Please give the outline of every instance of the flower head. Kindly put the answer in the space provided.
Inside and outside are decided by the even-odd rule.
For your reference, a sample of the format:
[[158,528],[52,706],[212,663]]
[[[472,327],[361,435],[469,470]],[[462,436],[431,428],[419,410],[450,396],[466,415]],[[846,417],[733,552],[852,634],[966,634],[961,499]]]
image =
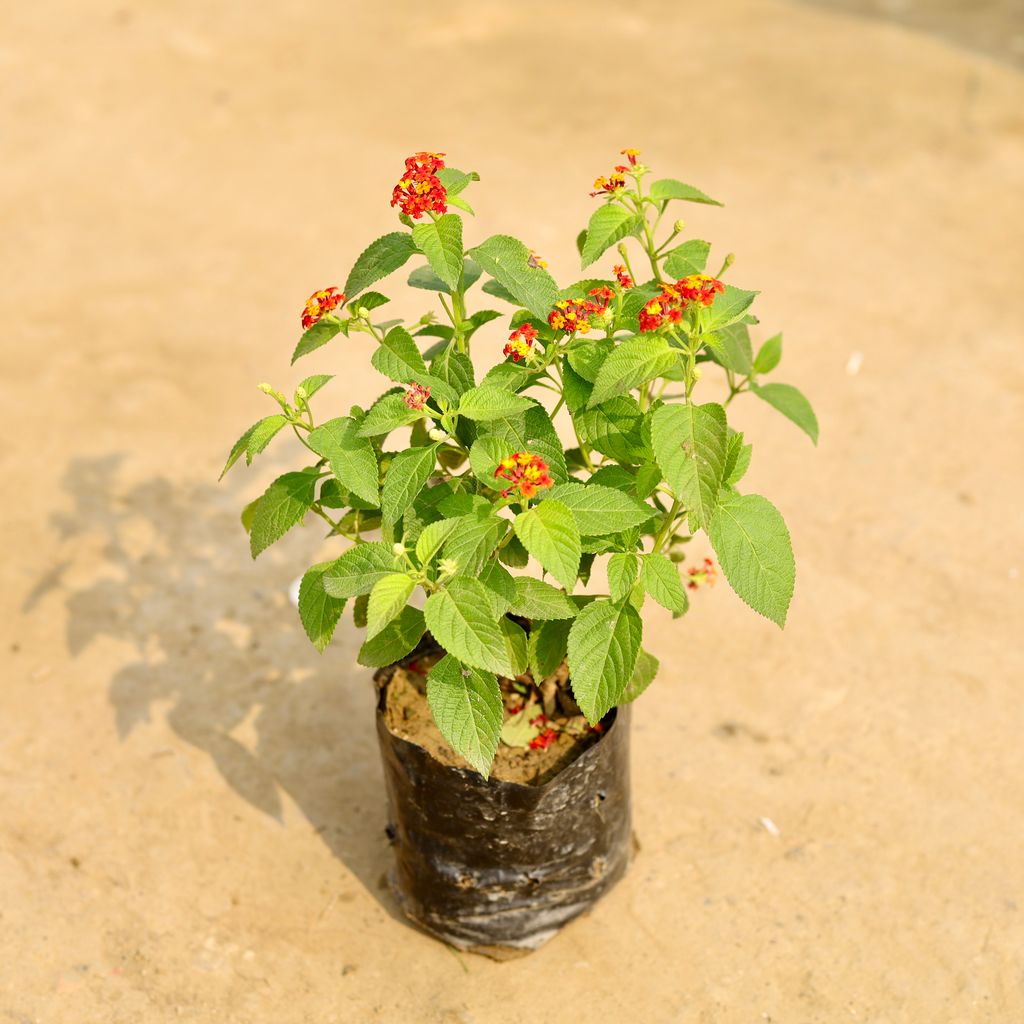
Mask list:
[[547,749],[557,738],[558,734],[554,728],[546,727],[530,740],[528,745],[530,749],[539,750]]
[[500,461],[494,474],[494,478],[501,478],[509,482],[509,486],[501,491],[502,497],[508,497],[514,493],[523,498],[530,499],[534,497],[539,489],[549,488],[553,486],[553,481],[548,472],[548,465],[537,456],[526,452],[517,452]]
[[625,188],[625,180],[621,173],[616,173],[609,177],[602,176],[596,179],[594,183],[594,190],[590,194],[591,198],[602,194],[613,195],[618,191]]
[[506,357],[511,356],[513,362],[517,363],[529,356],[534,341],[538,335],[538,331],[527,322],[520,325],[509,336],[509,340],[502,352]]
[[713,586],[717,578],[717,570],[711,558],[705,558],[702,567],[691,567],[688,571],[690,579],[687,585],[689,589],[695,590],[702,586]]
[[637,163],[637,158],[640,154],[640,150],[629,148],[620,150],[620,154],[626,156],[630,165],[634,167]]
[[447,210],[447,191],[435,173],[445,167],[442,153],[420,152],[406,159],[405,164],[405,173],[394,188],[391,203],[391,207],[398,205],[401,211],[414,219],[418,219],[426,212],[444,214]]
[[321,320],[323,316],[340,306],[346,299],[346,295],[336,287],[330,287],[313,293],[307,301],[301,315],[302,328],[307,330]]
[[677,282],[676,287],[687,300],[701,303],[705,306],[711,306],[716,294],[724,293],[724,283],[706,274],[692,274]]
[[603,315],[607,311],[610,300],[614,297],[614,292],[605,285],[589,291],[590,299],[570,299],[560,300],[548,316],[548,323],[553,329],[563,331],[568,334],[587,334],[592,326],[591,318]]
[[627,271],[625,265],[614,265],[613,271],[620,286],[626,290],[631,289],[634,285],[632,278]]
[[403,402],[411,409],[417,411],[422,411],[430,395],[431,390],[429,386],[422,386],[415,382],[411,382],[411,386],[403,397]]
[[693,274],[674,282],[664,282],[660,284],[661,294],[648,301],[639,313],[638,320],[641,332],[653,332],[668,323],[678,323],[682,318],[683,312],[690,303],[698,303],[704,306],[710,306],[716,295],[724,292],[724,286],[722,282],[705,274]]

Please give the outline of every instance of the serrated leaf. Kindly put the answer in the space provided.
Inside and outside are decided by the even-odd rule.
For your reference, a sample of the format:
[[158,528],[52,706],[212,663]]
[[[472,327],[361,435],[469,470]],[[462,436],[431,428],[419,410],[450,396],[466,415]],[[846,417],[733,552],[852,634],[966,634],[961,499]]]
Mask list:
[[436,463],[436,446],[431,446],[407,449],[395,455],[387,471],[381,493],[381,509],[383,520],[386,524],[395,524],[411,504],[432,474]]
[[644,416],[636,400],[628,396],[621,396],[609,400],[596,408],[587,410],[574,417],[576,425],[587,444],[595,450],[625,464],[635,464],[652,461],[653,454],[643,435],[642,427]]
[[414,649],[422,637],[426,629],[423,611],[407,605],[398,617],[392,620],[380,633],[364,642],[356,659],[360,665],[373,668],[385,667],[394,664]]
[[740,495],[733,493],[723,493],[708,528],[708,535],[727,580],[740,598],[752,608],[780,626],[784,626],[795,583],[795,565],[789,533],[781,514],[768,500],[758,495]]
[[626,493],[600,484],[570,482],[556,486],[546,493],[544,501],[557,500],[568,507],[577,523],[581,536],[601,536],[622,531],[646,522],[654,511]]
[[492,560],[486,563],[478,577],[492,597],[492,612],[496,618],[503,616],[509,611],[516,596],[516,585],[514,579],[503,566],[496,561]]
[[640,565],[638,556],[633,552],[613,554],[608,561],[607,574],[610,596],[613,602],[618,602],[626,598],[631,592],[637,581]]
[[508,529],[508,521],[494,515],[488,506],[463,517],[458,528],[450,535],[443,548],[443,556],[456,562],[459,574],[472,575],[479,573],[484,563],[490,556]]
[[746,375],[750,374],[753,368],[753,354],[747,326],[742,323],[735,323],[703,337],[715,360],[722,366],[739,374]]
[[357,437],[373,437],[387,434],[398,427],[407,425],[425,416],[423,412],[410,409],[399,394],[385,394],[373,405],[357,428]]
[[369,245],[357,259],[347,278],[344,291],[350,300],[372,284],[400,268],[417,251],[411,235],[405,232],[393,232],[380,237]]
[[463,394],[459,403],[458,414],[474,421],[489,421],[507,417],[513,417],[523,413],[535,404],[531,400],[488,384],[482,384]]
[[247,430],[234,445],[220,476],[221,479],[244,452],[246,456],[246,464],[251,464],[253,458],[262,452],[277,433],[289,423],[288,419],[284,415],[277,414],[263,418]]
[[357,298],[350,300],[347,304],[350,310],[355,311],[360,309],[364,309],[369,312],[390,302],[389,298],[381,293],[376,291],[369,291],[362,294]]
[[643,554],[641,559],[642,565],[641,582],[647,594],[660,605],[675,614],[682,614],[688,609],[688,599],[682,584],[678,567],[666,555],[659,553]]
[[671,347],[666,339],[659,335],[639,335],[623,342],[612,350],[601,366],[587,407],[593,408],[609,399],[623,394],[664,374],[677,364],[680,353]]
[[371,357],[371,364],[382,374],[395,382],[408,383],[423,378],[427,373],[427,368],[419,349],[411,336],[404,328],[398,326],[391,329]]
[[519,305],[517,300],[511,292],[497,281],[493,279],[489,279],[482,287],[483,292],[515,305]]
[[499,438],[491,436],[484,436],[476,439],[470,449],[470,466],[474,475],[488,487],[495,488],[494,474],[500,461],[509,455],[505,443]]
[[308,435],[307,442],[314,451],[328,459],[332,472],[338,481],[357,496],[375,508],[379,503],[377,456],[369,439],[359,436],[358,423],[350,417],[341,417],[322,424]]
[[415,584],[407,573],[400,572],[381,577],[373,586],[370,592],[367,607],[367,638],[373,638],[390,622],[400,614],[415,588]]
[[751,388],[752,392],[777,410],[807,434],[816,446],[819,434],[819,427],[814,411],[806,397],[795,387],[781,383],[770,383],[762,385],[752,383]]
[[582,609],[573,623],[568,640],[568,659],[573,696],[590,723],[595,725],[619,702],[633,673],[640,648],[642,633],[642,624],[638,611],[628,603],[614,604],[599,598]]
[[565,593],[550,584],[529,576],[514,577],[514,598],[511,604],[511,611],[526,618],[541,620],[555,620],[571,618],[577,614],[577,607]]
[[534,624],[529,635],[529,667],[535,681],[539,683],[556,671],[566,658],[569,632],[572,624],[572,619],[546,620]]
[[742,478],[750,464],[753,445],[744,443],[744,436],[742,432],[729,435],[726,460],[723,472],[723,478],[726,485],[733,486]]
[[432,376],[442,381],[453,391],[455,395],[459,396],[474,386],[474,369],[471,361],[466,353],[461,353],[451,347],[440,353],[432,360],[430,370]]
[[322,575],[324,591],[332,597],[347,598],[369,593],[378,580],[399,570],[400,566],[390,545],[379,541],[359,543],[329,564]]
[[415,549],[416,557],[420,565],[424,566],[431,562],[452,532],[459,526],[459,517],[447,519],[442,519],[426,525],[417,539]]
[[425,255],[432,270],[447,285],[450,291],[457,288],[463,265],[462,232],[462,219],[456,214],[445,214],[432,221],[416,225],[412,230],[412,239],[417,248]]
[[531,252],[522,242],[508,235],[493,235],[480,245],[469,251],[469,255],[500,284],[513,301],[526,308],[539,317],[546,318],[557,299],[558,289],[550,274],[540,266],[530,266]]
[[333,597],[327,594],[322,585],[322,578],[325,571],[333,564],[330,560],[313,565],[303,576],[299,587],[298,608],[301,622],[308,637],[321,654],[329,643],[346,604],[346,600]]
[[579,529],[569,507],[557,500],[549,499],[519,514],[512,524],[516,534],[528,552],[560,583],[569,591],[573,590],[577,577],[581,555],[580,534]]
[[291,357],[291,365],[303,356],[312,352],[326,344],[336,336],[342,329],[342,325],[335,319],[323,319],[314,324],[303,333]]
[[782,334],[779,333],[766,340],[759,349],[753,363],[753,368],[756,374],[765,374],[775,369],[781,360],[782,352]]
[[268,488],[261,498],[254,514],[250,535],[250,549],[253,559],[301,521],[314,502],[317,476],[311,473],[293,472],[278,477]]
[[437,176],[446,190],[448,200],[459,194],[472,182],[480,180],[479,174],[475,172],[466,172],[450,167],[446,167],[437,171]]
[[659,668],[659,660],[641,647],[632,676],[619,702],[620,705],[629,703],[637,699],[655,679]]
[[516,665],[517,659],[505,631],[493,614],[487,590],[479,580],[462,576],[451,579],[445,588],[428,596],[424,609],[427,627],[437,642],[447,651],[469,666],[511,677],[517,675]]
[[[305,392],[307,400],[317,393],[320,389],[333,379],[333,375],[323,374],[316,374],[307,377],[299,385],[297,391],[300,389]],[[297,397],[295,402],[298,403]]]
[[643,222],[642,216],[630,212],[622,206],[612,203],[608,203],[595,210],[589,221],[581,254],[581,267],[585,268],[595,262],[608,248],[627,236],[638,233],[641,229]]
[[502,696],[495,674],[465,666],[449,654],[436,663],[427,676],[427,700],[438,729],[453,749],[486,779],[498,745],[504,712]]
[[575,340],[568,351],[567,360],[572,369],[582,378],[593,385],[596,380],[601,368],[613,350],[614,342],[609,338],[586,338]]
[[[443,294],[451,294],[452,290],[449,285],[434,273],[429,266],[415,268],[411,273],[407,281],[409,286]],[[478,280],[482,273],[482,268],[472,260],[466,258],[463,262],[463,290],[467,290]]]
[[650,197],[657,201],[674,199],[718,206],[724,205],[698,189],[675,179],[667,178],[654,181],[650,188]]
[[710,244],[706,241],[695,239],[690,239],[669,251],[665,257],[663,266],[666,272],[674,278],[679,279],[690,275],[704,273],[710,250]]
[[706,326],[707,331],[714,332],[741,320],[759,292],[740,289],[727,284],[723,293],[716,296],[712,305]]
[[687,508],[691,529],[706,527],[716,503],[723,476],[727,445],[727,430],[724,408],[716,403],[702,405],[664,405],[655,410],[651,422],[652,444],[658,463],[668,483]]

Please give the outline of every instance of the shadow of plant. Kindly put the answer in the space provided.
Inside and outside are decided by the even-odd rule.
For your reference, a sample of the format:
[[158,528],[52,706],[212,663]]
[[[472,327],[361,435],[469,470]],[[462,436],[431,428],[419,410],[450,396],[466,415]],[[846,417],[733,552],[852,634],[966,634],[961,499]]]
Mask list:
[[[373,725],[373,694],[368,672],[354,662],[359,640],[352,626],[341,623],[334,643],[322,657],[309,645],[287,593],[290,582],[314,557],[314,532],[300,529],[253,565],[237,515],[242,503],[229,487],[156,478],[122,486],[119,455],[73,460],[62,482],[71,506],[52,519],[69,554],[33,586],[22,609],[30,614],[46,592],[63,586],[62,576],[98,538],[102,545],[100,564],[92,583],[67,587],[67,645],[75,657],[100,636],[128,643],[133,653],[110,681],[109,694],[121,738],[160,713],[178,736],[209,755],[227,784],[250,804],[281,822],[283,792],[291,797],[331,849],[374,895],[381,896],[381,878],[390,858],[384,833],[385,796]],[[388,911],[398,912],[384,896]]]

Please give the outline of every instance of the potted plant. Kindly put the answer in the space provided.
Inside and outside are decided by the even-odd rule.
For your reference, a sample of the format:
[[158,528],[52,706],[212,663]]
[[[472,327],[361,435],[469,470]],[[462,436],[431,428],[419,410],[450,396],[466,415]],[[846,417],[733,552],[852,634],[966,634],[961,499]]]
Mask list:
[[[328,345],[360,346],[390,385],[379,398],[342,416],[321,413],[327,373],[305,377],[290,399],[267,383],[259,386],[280,407],[247,430],[231,449],[225,472],[244,455],[247,464],[285,430],[299,437],[307,464],[281,476],[241,513],[254,558],[303,520],[322,525],[345,549],[304,573],[298,595],[299,616],[312,643],[323,652],[346,608],[366,634],[358,662],[376,671],[377,721],[389,796],[396,865],[391,884],[408,916],[454,945],[497,953],[535,948],[620,878],[631,855],[627,706],[653,683],[659,664],[642,646],[642,607],[647,597],[682,617],[691,591],[713,581],[718,569],[709,558],[686,563],[686,544],[704,530],[725,577],[744,602],[782,627],[796,578],[790,538],[782,516],[766,498],[740,491],[753,448],[728,422],[727,409],[738,395],[751,393],[789,417],[816,441],[818,424],[804,396],[788,385],[763,381],[781,360],[780,334],[753,350],[748,330],[756,292],[724,283],[731,255],[710,275],[708,242],[683,238],[683,220],[662,229],[676,202],[721,205],[696,188],[667,177],[652,181],[636,150],[623,150],[624,161],[590,193],[600,203],[576,241],[584,271],[603,258],[614,264],[608,272],[559,288],[536,252],[510,235],[494,235],[466,249],[463,214],[474,213],[464,195],[480,176],[446,167],[441,153],[410,156],[390,199],[403,228],[378,238],[357,258],[344,286],[317,291],[307,302],[292,363]],[[386,317],[387,296],[370,288],[412,261],[408,285],[431,293],[433,309],[412,324]],[[508,316],[499,338],[483,327]],[[719,398],[703,397],[714,376]]]

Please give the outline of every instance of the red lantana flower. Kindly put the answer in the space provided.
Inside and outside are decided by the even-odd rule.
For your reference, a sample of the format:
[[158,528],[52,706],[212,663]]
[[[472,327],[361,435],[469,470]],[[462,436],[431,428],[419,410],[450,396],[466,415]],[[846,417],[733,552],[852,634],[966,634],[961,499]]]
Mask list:
[[308,329],[321,320],[323,316],[332,311],[345,302],[347,296],[334,286],[315,292],[307,301],[301,315],[301,322],[303,329]]
[[510,334],[508,342],[503,349],[503,353],[506,357],[511,356],[513,362],[518,363],[529,355],[534,341],[538,335],[537,330],[528,323],[523,323]]
[[687,585],[689,589],[695,590],[702,586],[713,586],[717,578],[717,570],[711,558],[705,558],[702,567],[691,567],[688,571],[690,579]]
[[677,282],[676,287],[688,301],[699,302],[705,306],[711,306],[716,294],[724,293],[724,283],[706,274],[693,274]]
[[556,739],[558,734],[556,730],[550,727],[545,729],[529,741],[529,748],[536,750],[543,750],[548,748]]
[[693,274],[674,283],[662,282],[660,286],[662,294],[648,301],[637,316],[641,333],[654,331],[668,323],[677,323],[682,319],[683,311],[691,302],[697,302],[704,306],[711,306],[716,295],[724,292],[724,283],[706,274]]
[[605,194],[612,195],[625,187],[625,180],[620,173],[607,177],[603,176],[596,179],[593,186],[595,190],[590,193],[591,197]]
[[627,148],[620,151],[621,155],[626,156],[630,165],[634,167],[637,163],[637,158],[640,154],[640,150],[629,148]]
[[525,499],[533,498],[538,490],[553,487],[553,481],[548,472],[549,466],[537,456],[526,452],[517,452],[502,460],[495,471],[494,477],[503,479],[509,482],[509,486],[500,492],[504,498],[514,493]]
[[429,386],[422,386],[415,382],[411,382],[411,386],[403,397],[403,401],[411,410],[420,411],[424,409],[426,402],[429,399],[431,390]]
[[630,275],[628,274],[624,265],[614,265],[613,271],[619,284],[622,288],[627,290],[633,287],[634,283]]
[[435,173],[444,167],[443,153],[420,152],[406,159],[405,163],[406,171],[393,190],[391,206],[399,206],[400,210],[414,219],[418,219],[426,212],[444,214],[447,210],[447,192]]
[[605,285],[590,290],[588,294],[592,297],[586,300],[568,299],[559,301],[548,317],[548,323],[552,328],[571,334],[575,333],[586,334],[592,328],[591,318],[605,313],[615,293]]

